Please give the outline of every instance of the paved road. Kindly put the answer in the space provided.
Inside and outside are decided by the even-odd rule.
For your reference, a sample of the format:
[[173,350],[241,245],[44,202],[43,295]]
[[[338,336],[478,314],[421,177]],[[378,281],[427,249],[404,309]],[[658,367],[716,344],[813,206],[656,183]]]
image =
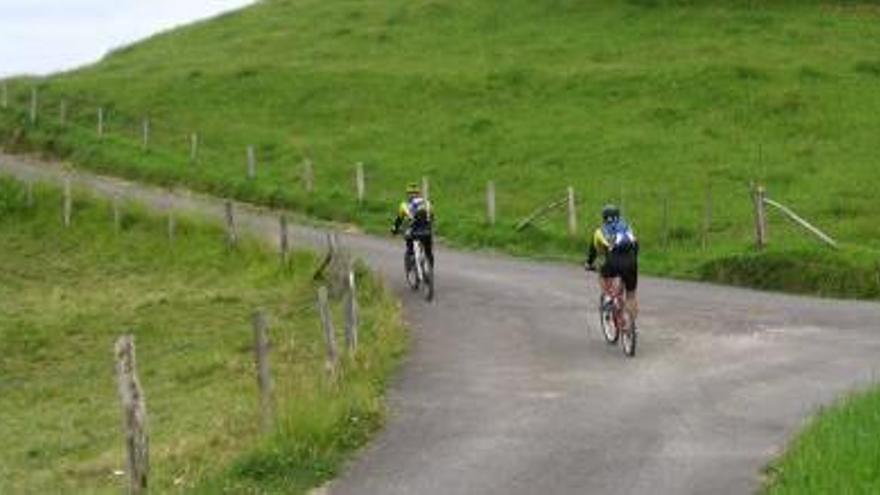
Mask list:
[[[348,234],[342,240],[383,272],[392,288],[401,294],[413,335],[413,348],[390,392],[391,418],[387,428],[329,489],[336,494],[523,494],[554,493],[743,494],[759,488],[761,467],[775,455],[811,412],[848,390],[880,379],[880,304],[823,300],[645,277],[642,282],[642,336],[637,359],[628,360],[601,340],[592,306],[597,293],[580,269],[568,265],[532,262],[439,248],[438,253],[438,302],[429,306],[407,291],[401,282],[401,247],[393,241]],[[124,192],[146,203],[220,215],[221,207],[216,199],[134,185],[79,173],[74,180],[103,193]],[[0,155],[0,170],[26,178],[58,179],[60,167]],[[272,212],[241,206],[243,227],[272,236],[278,227]],[[320,233],[302,227],[294,232],[300,242],[319,242]]]

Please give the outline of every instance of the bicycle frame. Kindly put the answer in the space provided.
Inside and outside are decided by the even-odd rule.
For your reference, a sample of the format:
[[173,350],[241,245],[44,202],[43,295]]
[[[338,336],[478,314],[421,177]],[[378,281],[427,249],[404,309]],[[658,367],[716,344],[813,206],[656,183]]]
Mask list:
[[[626,305],[624,284],[619,276],[608,280],[602,280],[602,292],[603,296],[600,308],[600,322],[607,344],[617,344],[619,336],[622,339],[624,352],[629,358],[635,355],[637,335],[632,317]],[[613,328],[613,334],[608,333],[608,327]]]
[[622,282],[619,277],[615,277],[607,281],[602,280],[602,289],[604,294],[612,302],[612,310],[615,324],[620,328],[620,316],[625,303],[624,298],[624,292]]

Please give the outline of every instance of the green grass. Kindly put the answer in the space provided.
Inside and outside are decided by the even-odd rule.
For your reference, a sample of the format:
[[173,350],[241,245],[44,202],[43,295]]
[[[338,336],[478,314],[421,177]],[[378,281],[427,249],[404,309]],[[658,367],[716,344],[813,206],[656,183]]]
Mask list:
[[[355,223],[372,232],[384,232],[405,184],[427,174],[438,214],[439,234],[456,245],[494,248],[525,255],[573,258],[583,250],[583,239],[568,239],[562,213],[521,234],[511,227],[533,209],[563,195],[568,184],[577,190],[582,233],[605,201],[619,201],[639,232],[645,252],[644,271],[696,279],[712,272],[707,266],[752,252],[751,180],[766,184],[770,197],[782,201],[857,251],[846,250],[842,258],[858,258],[853,277],[880,258],[880,210],[875,192],[880,103],[880,28],[878,3],[865,1],[480,0],[446,1],[269,0],[238,12],[175,30],[118,50],[93,66],[39,80],[11,80],[12,111],[0,115],[1,136],[13,150],[35,147],[96,170],[161,183],[175,183],[256,202],[284,205],[319,218]],[[803,251],[828,261],[823,248],[774,213],[771,220],[771,257],[797,258]],[[484,188],[489,179],[497,183],[499,222],[493,229],[485,225]],[[36,128],[26,123],[25,112],[32,84],[41,89],[42,117]],[[361,206],[354,199],[354,162],[366,163],[368,200]],[[711,187],[712,215],[708,249],[700,248],[707,185]],[[140,121],[145,114],[153,119],[154,147],[147,153],[140,148]],[[300,163],[308,156],[315,164],[316,192],[304,192]],[[188,163],[188,135],[199,131],[204,146],[197,164]],[[246,148],[257,147],[258,179],[245,179]],[[107,139],[94,137],[97,106],[108,108]],[[821,277],[807,291],[869,297],[877,291],[830,291]],[[57,127],[58,103],[66,97],[71,126]],[[828,277],[840,269],[838,263],[823,263],[817,270]]]
[[784,456],[768,468],[768,479],[764,492],[772,495],[821,493],[872,494],[880,491],[880,445],[877,441],[880,436],[880,389],[876,388],[867,392],[847,397],[831,408],[824,410],[810,422],[802,433],[792,444]]
[[[310,277],[318,262],[308,253],[295,253],[290,270],[281,269],[277,255],[250,239],[231,252],[220,229],[182,218],[173,244],[167,240],[165,222],[126,204],[122,232],[115,234],[109,205],[78,195],[71,229],[61,227],[61,195],[51,188],[36,187],[35,207],[27,208],[22,186],[0,179],[0,445],[0,493],[119,493],[125,480],[113,472],[124,468],[120,410],[113,371],[113,342],[125,331],[135,334],[139,373],[146,397],[149,420],[152,471],[150,482],[155,492],[240,493],[302,492],[332,477],[348,454],[381,425],[384,415],[382,396],[385,380],[404,347],[397,306],[370,275],[361,273],[361,350],[355,359],[345,360],[340,382],[334,384],[324,373],[324,345],[314,302],[316,288]],[[277,425],[270,433],[260,434],[250,312],[263,307],[270,317],[271,362],[277,405]],[[340,303],[334,302],[337,322],[341,322]]]

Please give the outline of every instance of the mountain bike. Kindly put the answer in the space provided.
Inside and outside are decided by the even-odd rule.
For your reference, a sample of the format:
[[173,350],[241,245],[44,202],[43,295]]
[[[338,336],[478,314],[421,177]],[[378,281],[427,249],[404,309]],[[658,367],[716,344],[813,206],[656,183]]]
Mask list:
[[630,309],[626,307],[623,282],[619,277],[615,277],[607,288],[603,289],[599,299],[599,310],[600,324],[604,338],[609,345],[614,345],[620,341],[624,354],[629,357],[633,357],[636,351],[637,339],[637,332],[634,322],[634,318]]
[[424,247],[420,239],[416,238],[413,241],[413,248],[414,254],[411,261],[406,263],[406,278],[410,288],[414,291],[421,289],[426,301],[432,301],[434,295],[433,270],[425,254]]

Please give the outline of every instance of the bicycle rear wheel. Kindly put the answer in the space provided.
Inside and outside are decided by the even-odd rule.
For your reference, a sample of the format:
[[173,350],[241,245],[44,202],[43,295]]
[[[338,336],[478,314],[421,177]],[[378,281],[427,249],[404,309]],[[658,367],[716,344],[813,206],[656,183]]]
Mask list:
[[599,302],[599,311],[600,327],[606,342],[610,345],[616,344],[619,338],[620,334],[614,321],[612,304],[604,304],[604,295],[600,295]]

